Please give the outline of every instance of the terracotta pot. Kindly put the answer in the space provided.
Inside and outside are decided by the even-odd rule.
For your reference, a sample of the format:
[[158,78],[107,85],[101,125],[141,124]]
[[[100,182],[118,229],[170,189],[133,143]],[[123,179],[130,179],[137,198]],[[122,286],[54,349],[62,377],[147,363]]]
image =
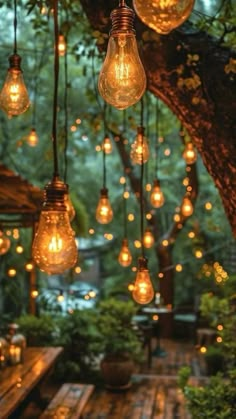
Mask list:
[[101,372],[107,389],[114,390],[125,390],[131,386],[131,376],[134,370],[134,363],[132,359],[128,357],[117,356],[105,356],[101,362]]

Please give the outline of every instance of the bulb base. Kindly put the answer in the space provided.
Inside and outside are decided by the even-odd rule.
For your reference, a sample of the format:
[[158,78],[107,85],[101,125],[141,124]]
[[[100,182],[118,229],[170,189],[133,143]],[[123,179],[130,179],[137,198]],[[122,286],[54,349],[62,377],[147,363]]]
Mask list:
[[134,11],[125,4],[125,2],[121,2],[119,6],[111,12],[112,27],[110,33],[112,35],[120,33],[128,33],[135,34],[134,25],[134,21],[135,15]]
[[103,198],[108,198],[108,189],[105,187],[103,187],[100,191],[100,197]]
[[13,54],[9,57],[8,61],[9,59],[9,70],[15,70],[22,71],[21,68],[21,57],[17,54]]
[[48,210],[62,211],[66,211],[65,199],[65,195],[68,191],[68,189],[67,185],[63,182],[56,176],[52,179],[52,181],[47,184],[44,189],[44,196],[43,209]]
[[148,259],[145,257],[139,257],[138,260],[138,271],[143,271],[148,269]]

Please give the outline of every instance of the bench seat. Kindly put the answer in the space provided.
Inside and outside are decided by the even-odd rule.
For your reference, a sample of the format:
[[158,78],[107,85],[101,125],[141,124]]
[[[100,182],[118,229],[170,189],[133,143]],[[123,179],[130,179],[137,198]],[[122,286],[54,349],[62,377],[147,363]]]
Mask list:
[[83,410],[86,404],[94,389],[94,386],[89,384],[65,383],[61,387],[56,394],[49,404],[45,411],[41,414],[40,419],[50,419],[55,418],[76,419],[80,418]]

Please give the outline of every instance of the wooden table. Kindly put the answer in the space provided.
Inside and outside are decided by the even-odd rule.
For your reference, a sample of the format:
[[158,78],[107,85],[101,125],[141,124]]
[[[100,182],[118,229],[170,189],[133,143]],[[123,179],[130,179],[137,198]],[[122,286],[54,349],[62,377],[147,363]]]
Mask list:
[[52,367],[64,348],[58,347],[27,347],[25,353],[25,359],[23,364],[19,364],[14,366],[10,366],[1,371],[0,372],[0,419],[7,419],[25,399],[37,386],[45,377]]

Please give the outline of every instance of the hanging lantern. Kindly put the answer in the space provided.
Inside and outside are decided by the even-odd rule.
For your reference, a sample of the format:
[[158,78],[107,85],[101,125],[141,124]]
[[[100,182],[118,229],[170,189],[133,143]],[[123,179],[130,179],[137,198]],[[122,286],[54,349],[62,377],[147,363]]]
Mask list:
[[146,88],[146,75],[141,61],[138,52],[133,23],[135,15],[134,11],[126,5],[124,0],[120,0],[118,8],[114,9],[111,14],[112,26],[108,43],[107,54],[99,75],[98,88],[101,95],[106,102],[121,110],[133,105],[139,101],[143,94]]
[[193,213],[193,206],[191,201],[188,196],[185,196],[183,199],[182,203],[181,208],[180,210],[183,216],[188,217],[192,215]]
[[29,146],[33,147],[37,146],[39,140],[35,128],[32,128],[27,138],[27,142]]
[[128,246],[128,242],[127,238],[125,238],[122,240],[122,244],[120,252],[118,258],[118,260],[121,266],[126,267],[130,265],[132,261],[132,256]]
[[147,1],[139,0],[133,0],[134,9],[139,17],[146,25],[154,30],[160,34],[168,34],[172,30],[176,28],[182,24],[190,15],[192,11],[194,4],[195,0],[145,0]]

